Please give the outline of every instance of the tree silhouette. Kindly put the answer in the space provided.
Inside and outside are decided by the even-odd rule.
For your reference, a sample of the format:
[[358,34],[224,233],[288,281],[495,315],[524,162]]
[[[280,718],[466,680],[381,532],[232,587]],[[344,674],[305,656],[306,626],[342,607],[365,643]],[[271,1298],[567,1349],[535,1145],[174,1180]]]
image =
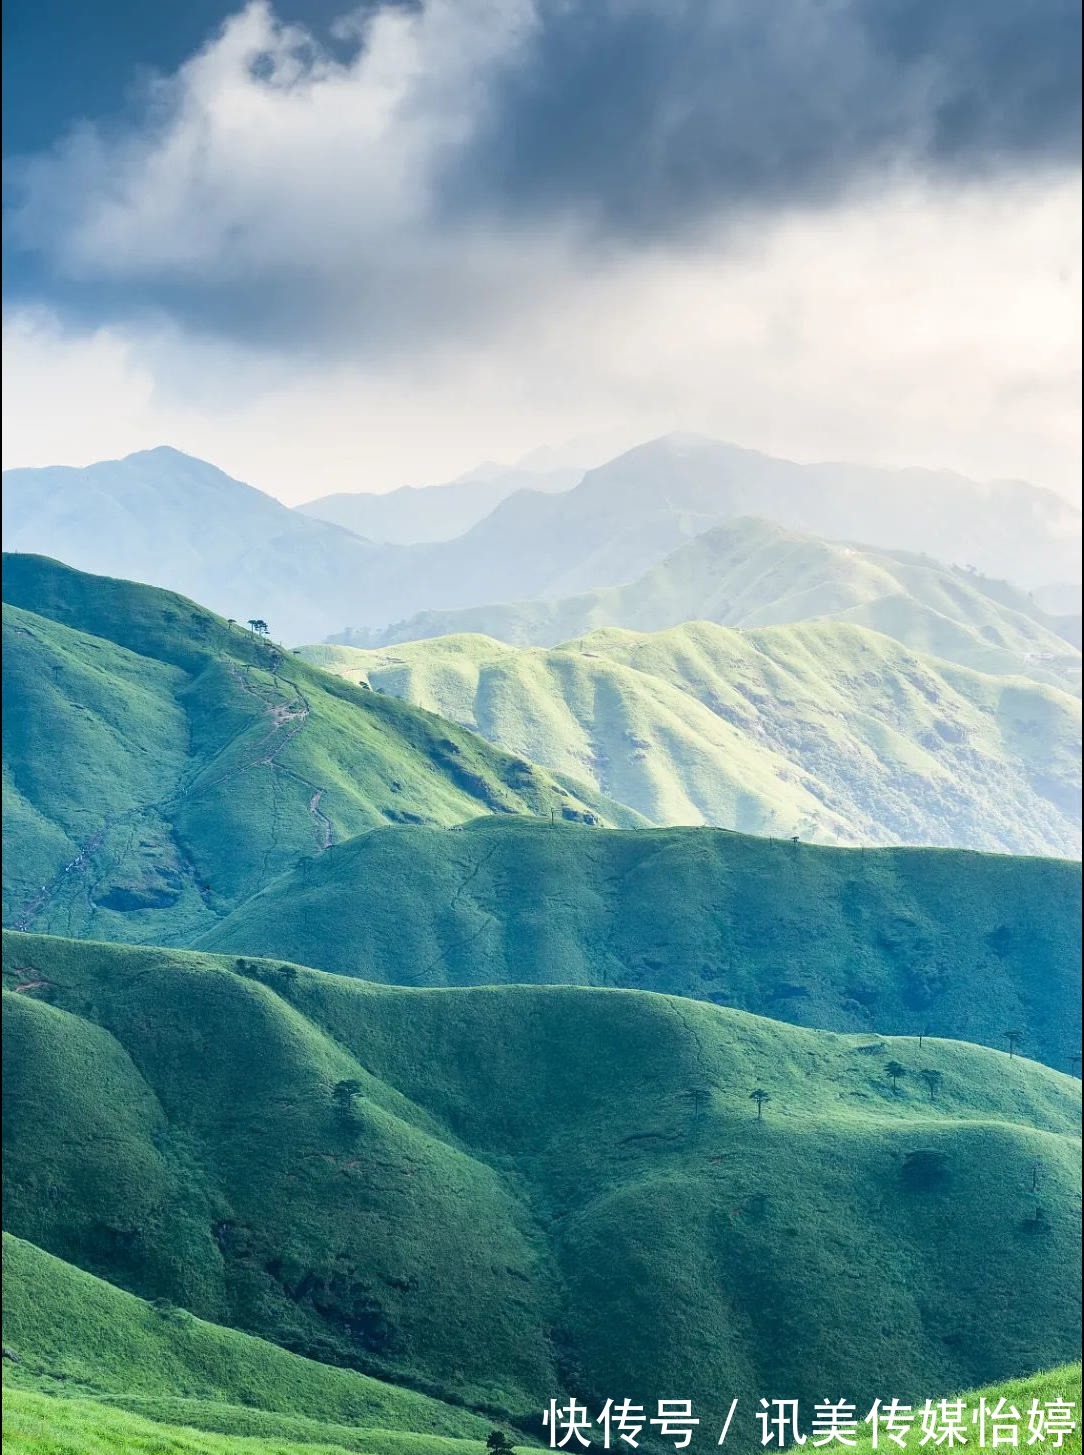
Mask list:
[[758,1120],[762,1119],[763,1106],[770,1098],[769,1094],[763,1089],[758,1087],[751,1092],[749,1098],[756,1103]]
[[895,1094],[897,1090],[897,1084],[900,1079],[908,1074],[907,1068],[897,1061],[892,1061],[886,1065],[885,1072],[892,1082],[892,1089]]
[[694,1120],[699,1120],[705,1108],[710,1103],[711,1088],[707,1086],[694,1086],[680,1093],[680,1099],[687,1103],[691,1108]]
[[919,1050],[923,1047],[924,1039],[931,1034],[931,1029],[928,1025],[919,1033],[918,1042]]
[[349,1121],[353,1112],[355,1099],[362,1092],[362,1085],[357,1079],[346,1079],[338,1082],[333,1088],[332,1096],[341,1118],[345,1121]]
[[236,624],[236,619],[230,618],[227,621],[227,631],[230,632]]
[[247,620],[248,626],[253,635],[262,636],[267,636],[269,632],[268,624],[263,619],[256,618]]
[[1023,1038],[1023,1031],[1016,1029],[1007,1029],[1002,1032],[1003,1038],[1007,1041],[1010,1059],[1014,1058],[1019,1043]]
[[1032,1194],[1037,1194],[1040,1190],[1045,1170],[1045,1165],[1041,1159],[1035,1159],[1031,1165],[1031,1190]]
[[499,1430],[495,1429],[486,1437],[486,1449],[496,1455],[513,1455],[515,1447],[509,1437]]
[[941,1087],[943,1077],[941,1072],[933,1069],[924,1069],[919,1073],[926,1085],[931,1103],[933,1102]]

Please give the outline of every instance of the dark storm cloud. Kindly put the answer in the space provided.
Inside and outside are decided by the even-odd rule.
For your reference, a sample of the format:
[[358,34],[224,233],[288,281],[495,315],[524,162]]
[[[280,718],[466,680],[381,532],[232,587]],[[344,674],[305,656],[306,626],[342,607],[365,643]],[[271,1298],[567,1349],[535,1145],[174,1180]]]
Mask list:
[[668,0],[595,0],[595,4],[542,0],[535,42],[494,77],[491,108],[483,131],[455,171],[449,193],[524,213],[574,209],[621,233],[663,232],[721,209],[786,206],[832,196],[882,166],[969,177],[997,169],[1072,164],[1079,156],[1081,11],[1076,0]]
[[16,168],[7,278],[12,299],[43,299],[82,323],[158,314],[192,329],[257,345],[373,356],[479,330],[560,289],[569,278],[663,240],[676,243],[710,227],[725,247],[725,228],[920,179],[974,180],[1076,166],[1079,133],[1080,13],[1076,0],[539,0],[430,0],[423,4],[365,5],[346,26],[332,26],[326,0],[308,30],[297,29],[299,0],[290,0],[291,23],[253,3],[171,79],[149,90],[146,114],[129,124],[87,129]]

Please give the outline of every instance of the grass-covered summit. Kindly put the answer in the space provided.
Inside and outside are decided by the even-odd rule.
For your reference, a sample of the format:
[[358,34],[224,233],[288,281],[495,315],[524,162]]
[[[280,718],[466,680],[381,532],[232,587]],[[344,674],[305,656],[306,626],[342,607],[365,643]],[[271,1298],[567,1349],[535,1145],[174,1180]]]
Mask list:
[[[8,925],[107,938],[175,941],[208,925],[289,867],[373,825],[390,822],[450,824],[486,812],[595,816],[610,812],[588,789],[565,784],[449,722],[311,667],[238,622],[231,624],[181,597],[157,589],[83,574],[43,558],[10,556],[4,561],[4,918]],[[637,821],[629,811],[614,810],[617,822]]]
[[856,850],[774,841],[706,829],[604,831],[529,820],[478,819],[459,832],[405,827],[368,832],[272,884],[201,938],[201,948],[281,957],[366,979],[419,986],[551,982],[667,991],[802,1024],[837,1030],[953,1036],[1003,1048],[1005,1030],[1021,1030],[1026,1054],[1067,1070],[1080,1039],[1080,864],[938,850]]
[[1073,693],[1020,676],[992,676],[908,648],[879,631],[828,619],[744,631],[699,620],[654,633],[609,628],[549,648],[514,648],[484,636],[447,636],[373,651],[329,644],[303,649],[308,660],[465,724],[501,746],[557,771],[576,775],[656,823],[708,823],[755,833],[800,835],[830,842],[934,844],[1013,852],[1080,855],[1081,704]]
[[668,996],[558,986],[423,991],[370,985],[275,962],[9,935],[5,960],[5,1219],[9,1231],[146,1299],[166,1300],[199,1316],[529,1428],[556,1389],[600,1403],[611,1393],[649,1401],[677,1388],[715,1419],[736,1393],[749,1400],[769,1390],[812,1401],[837,1388],[860,1402],[891,1388],[902,1399],[982,1384],[1071,1359],[1079,1345],[1079,1082],[1034,1062],[947,1040],[898,1041],[816,1032]]

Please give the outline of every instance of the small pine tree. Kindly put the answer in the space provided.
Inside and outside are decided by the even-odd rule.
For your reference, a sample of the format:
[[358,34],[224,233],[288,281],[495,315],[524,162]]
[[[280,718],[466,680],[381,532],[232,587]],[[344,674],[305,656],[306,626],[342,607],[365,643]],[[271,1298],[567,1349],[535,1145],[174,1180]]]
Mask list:
[[749,1099],[756,1103],[758,1120],[762,1119],[763,1105],[770,1100],[769,1094],[763,1089],[758,1087],[750,1093]]

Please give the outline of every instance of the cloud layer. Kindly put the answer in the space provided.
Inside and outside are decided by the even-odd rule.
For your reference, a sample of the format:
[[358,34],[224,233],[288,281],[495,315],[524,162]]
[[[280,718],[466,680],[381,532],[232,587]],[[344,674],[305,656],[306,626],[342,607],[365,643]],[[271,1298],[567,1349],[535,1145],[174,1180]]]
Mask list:
[[116,134],[85,126],[57,149],[16,169],[12,239],[83,290],[73,296],[101,317],[154,307],[199,329],[251,341],[364,354],[479,329],[522,301],[524,288],[553,297],[569,271],[598,274],[629,253],[713,240],[725,248],[766,218],[880,191],[918,176],[974,182],[976,177],[1073,166],[1079,114],[1079,6],[1065,0],[735,0],[445,0],[359,13],[340,22],[339,40],[357,42],[344,60],[255,0],[174,75],[150,87],[139,126]]
[[167,440],[292,498],[445,477],[477,460],[600,429],[639,438],[671,428],[693,429],[790,454],[923,462],[1067,485],[1078,463],[1079,7],[1074,0],[573,0],[426,0],[343,16],[330,47],[254,0],[172,75],[153,80],[123,124],[84,125],[57,147],[12,168],[9,240],[29,269],[7,301],[8,462],[80,461]]

